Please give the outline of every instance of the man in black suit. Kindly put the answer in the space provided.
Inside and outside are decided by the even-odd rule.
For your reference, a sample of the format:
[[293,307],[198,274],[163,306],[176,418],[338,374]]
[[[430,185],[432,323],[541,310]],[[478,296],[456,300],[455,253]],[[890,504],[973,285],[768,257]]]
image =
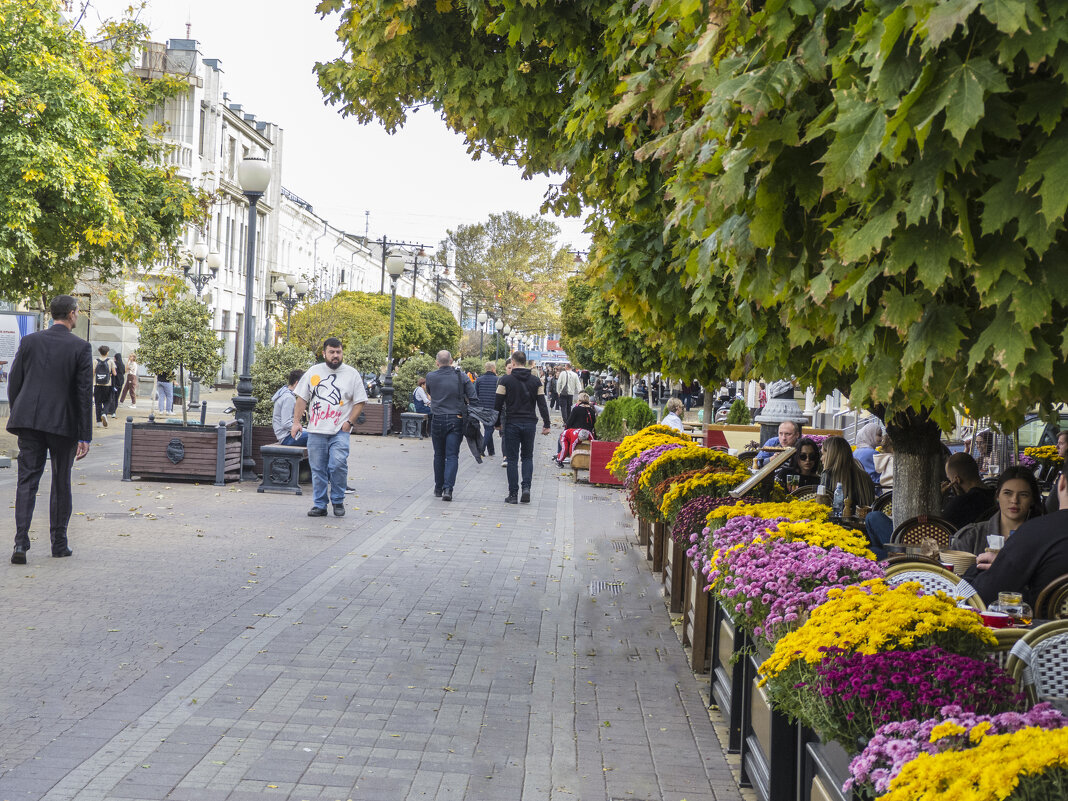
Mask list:
[[15,508],[16,530],[12,564],[26,564],[26,553],[30,547],[29,531],[34,509],[36,495],[47,455],[51,457],[50,537],[53,557],[64,557],[72,554],[67,542],[67,527],[72,512],[71,477],[73,462],[88,453],[92,435],[92,395],[93,377],[91,345],[72,333],[78,314],[77,300],[67,295],[60,295],[51,300],[50,309],[54,323],[51,328],[24,337],[21,341],[9,374],[8,389],[10,413],[6,429],[18,436],[18,483]]

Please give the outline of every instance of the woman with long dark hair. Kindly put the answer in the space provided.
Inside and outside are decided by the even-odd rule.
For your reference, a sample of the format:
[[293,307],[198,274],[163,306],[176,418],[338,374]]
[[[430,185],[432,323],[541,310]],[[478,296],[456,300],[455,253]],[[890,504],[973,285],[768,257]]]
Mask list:
[[951,541],[950,549],[971,552],[977,555],[984,552],[988,546],[988,536],[995,535],[1008,538],[1027,520],[1044,512],[1041,493],[1033,472],[1022,466],[1013,466],[1002,472],[998,482],[996,496],[997,510],[987,519],[967,525],[958,530]]
[[845,498],[854,504],[854,507],[871,505],[875,497],[874,486],[870,477],[865,469],[854,457],[852,449],[847,440],[839,436],[830,436],[823,442],[822,455],[824,471],[821,481],[825,486],[828,494],[832,494],[837,484],[842,483]]

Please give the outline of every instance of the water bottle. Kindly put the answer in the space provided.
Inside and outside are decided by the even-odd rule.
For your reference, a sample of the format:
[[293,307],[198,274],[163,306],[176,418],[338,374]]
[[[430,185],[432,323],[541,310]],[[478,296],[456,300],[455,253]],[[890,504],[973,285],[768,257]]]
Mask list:
[[841,517],[844,509],[844,502],[845,498],[843,485],[839,482],[837,484],[832,497],[832,508],[834,516]]

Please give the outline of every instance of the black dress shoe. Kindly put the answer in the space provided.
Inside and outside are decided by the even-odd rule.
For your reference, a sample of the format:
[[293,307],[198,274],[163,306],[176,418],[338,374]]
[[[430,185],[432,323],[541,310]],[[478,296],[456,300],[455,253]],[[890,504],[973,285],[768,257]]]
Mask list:
[[11,563],[16,564],[23,565],[27,563],[26,550],[23,546],[15,546],[11,558]]
[[317,507],[313,507],[308,511],[307,516],[312,517],[322,517],[327,515],[327,510],[324,508]]
[[72,556],[72,550],[69,548],[65,548],[58,551],[52,551],[52,556],[58,558],[63,557],[67,557]]
[[518,499],[515,494],[510,494],[504,499],[506,503],[513,504],[518,504]]
[[[344,504],[333,504],[333,513],[335,517],[340,517],[345,516],[346,510]],[[324,512],[325,515],[325,509]]]
[[451,489],[444,489],[441,496],[443,501],[451,502],[453,496]]
[[435,489],[434,492],[434,496],[440,498],[443,494],[443,490],[441,489]]
[[521,503],[530,503],[531,498],[529,490],[525,490],[521,493],[520,500]]

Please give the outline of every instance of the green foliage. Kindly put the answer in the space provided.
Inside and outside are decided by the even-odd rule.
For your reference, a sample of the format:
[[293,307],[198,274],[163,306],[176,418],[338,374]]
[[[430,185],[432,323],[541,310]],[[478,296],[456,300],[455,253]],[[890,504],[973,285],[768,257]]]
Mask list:
[[150,109],[168,97],[188,90],[188,85],[173,76],[148,81],[126,68],[147,34],[147,28],[128,20],[106,26],[95,45],[81,29],[72,29],[60,14],[57,1],[0,0],[0,197],[0,297],[36,301],[59,292],[71,292],[78,277],[89,272],[102,281],[171,255],[185,224],[203,216],[202,196],[168,164],[160,130],[144,125]]
[[[294,311],[291,320],[291,341],[321,356],[322,341],[334,335],[343,341],[344,349],[358,348],[366,355],[368,343],[379,336],[388,336],[391,295],[359,292],[339,292],[329,300],[307,305]],[[420,352],[436,354],[441,349],[454,351],[460,339],[460,328],[450,312],[442,306],[411,298],[397,297],[394,330],[394,359],[398,360]]]
[[253,395],[257,400],[253,421],[255,425],[269,425],[272,419],[273,405],[271,400],[275,392],[280,388],[287,385],[289,373],[295,369],[307,370],[315,361],[313,354],[300,346],[293,344],[282,344],[271,346],[256,344],[255,357],[250,370],[253,387]]
[[[469,356],[460,360],[459,364],[464,371],[470,372],[477,377],[484,372],[484,366],[487,361],[495,361],[491,358],[487,359],[481,359],[476,356]],[[504,371],[505,359],[496,359],[497,372],[498,376],[503,375]]]
[[393,401],[394,407],[402,411],[406,411],[412,395],[417,385],[417,378],[437,369],[435,358],[428,355],[418,355],[405,360],[393,375],[394,396]]
[[465,294],[472,305],[486,311],[489,317],[502,319],[516,331],[533,332],[556,331],[560,325],[559,305],[562,298],[565,278],[573,263],[573,257],[554,243],[560,228],[550,220],[536,216],[526,217],[511,211],[500,214],[491,214],[486,222],[473,225],[461,225],[442,242],[441,252],[451,248],[456,254],[456,277],[468,288]]
[[726,424],[739,425],[749,425],[752,421],[751,413],[744,399],[738,397],[732,403],[726,419]]
[[608,402],[596,420],[595,433],[598,440],[621,441],[624,435],[624,420],[627,433],[632,433],[656,422],[656,415],[647,403],[638,398],[626,397],[614,399]]
[[[150,373],[161,374],[170,373],[179,381],[184,371],[186,379],[192,373],[210,382],[223,364],[223,343],[213,331],[211,315],[207,307],[191,299],[173,301],[144,320],[141,324],[139,344],[137,348],[138,358]],[[183,421],[188,407],[183,405]]]
[[371,338],[362,338],[354,334],[344,340],[344,361],[354,367],[363,374],[369,372],[379,375],[384,374],[387,357],[387,342],[386,335],[378,334]]

